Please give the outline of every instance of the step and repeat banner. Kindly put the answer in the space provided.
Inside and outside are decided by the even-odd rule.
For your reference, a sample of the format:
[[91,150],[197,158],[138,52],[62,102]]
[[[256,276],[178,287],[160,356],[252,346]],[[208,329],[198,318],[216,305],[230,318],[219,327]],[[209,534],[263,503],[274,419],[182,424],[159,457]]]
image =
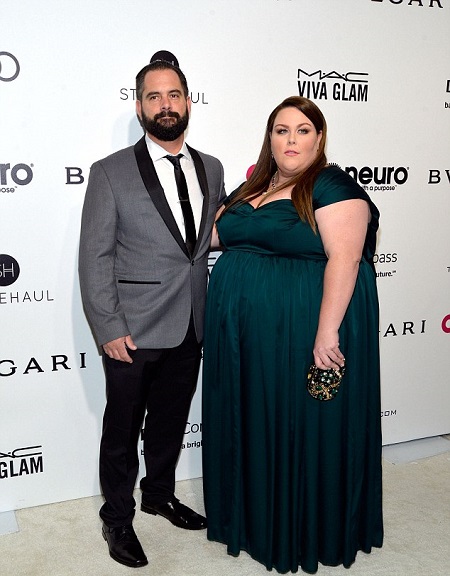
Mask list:
[[[381,312],[380,335],[382,358],[382,418],[384,445],[450,432],[450,391],[448,368],[450,341],[450,0],[226,0],[165,1],[161,0],[41,0],[1,0],[0,86],[0,511],[98,494],[97,457],[105,395],[102,362],[82,309],[77,272],[80,217],[90,166],[96,160],[136,142],[143,134],[135,115],[135,75],[159,49],[174,53],[187,77],[193,103],[188,143],[221,159],[224,166],[228,193],[241,183],[258,157],[268,113],[285,97],[298,94],[313,99],[323,110],[329,125],[328,161],[339,164],[368,191],[382,213],[376,260]],[[187,424],[177,479],[201,476],[201,379]],[[210,267],[220,255],[213,252]]]

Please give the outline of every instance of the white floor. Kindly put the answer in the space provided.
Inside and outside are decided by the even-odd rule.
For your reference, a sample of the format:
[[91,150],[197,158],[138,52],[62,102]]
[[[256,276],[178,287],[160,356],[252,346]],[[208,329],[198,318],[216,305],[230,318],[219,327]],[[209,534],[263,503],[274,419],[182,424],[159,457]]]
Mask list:
[[[317,576],[450,576],[450,437],[446,436],[384,447],[383,452],[383,467],[385,540],[383,548],[373,550],[371,554],[359,553],[349,575],[349,571],[341,566],[333,568],[320,566]],[[0,515],[0,563],[0,576],[118,576],[137,572],[114,562],[109,556],[107,547],[101,535],[98,513],[102,500],[100,496],[20,510]],[[162,518],[150,516],[137,511],[134,526],[149,559],[149,565],[136,571],[143,576],[267,576],[267,570],[244,553],[237,558],[227,555],[225,546],[207,541],[204,531],[185,531],[176,528]],[[202,480],[196,479],[177,483],[177,494],[181,500],[199,512],[203,511]]]

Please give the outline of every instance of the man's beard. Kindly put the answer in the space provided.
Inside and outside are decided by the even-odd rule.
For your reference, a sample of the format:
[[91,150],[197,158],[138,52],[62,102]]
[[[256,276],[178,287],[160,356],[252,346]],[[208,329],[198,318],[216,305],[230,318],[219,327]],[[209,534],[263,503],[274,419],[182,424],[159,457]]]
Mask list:
[[[181,116],[176,112],[166,111],[156,114],[153,118],[147,117],[143,111],[142,112],[141,124],[146,131],[160,141],[173,141],[183,134],[188,126],[189,118],[187,110],[183,116]],[[164,118],[175,118],[176,122],[170,121],[158,121]]]

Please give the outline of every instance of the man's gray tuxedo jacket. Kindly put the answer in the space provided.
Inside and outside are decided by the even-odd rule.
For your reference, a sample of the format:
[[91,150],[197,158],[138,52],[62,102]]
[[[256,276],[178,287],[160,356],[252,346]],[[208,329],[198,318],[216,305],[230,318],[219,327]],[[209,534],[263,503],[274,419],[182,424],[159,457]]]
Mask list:
[[138,348],[169,348],[178,346],[186,334],[192,309],[198,341],[203,339],[203,323],[207,281],[208,254],[212,227],[217,209],[225,197],[223,168],[218,159],[189,148],[204,198],[200,228],[194,254],[190,257],[159,181],[143,137],[137,144],[117,152],[92,165],[83,208],[79,257],[79,276],[84,307],[97,341],[99,345],[129,334]]

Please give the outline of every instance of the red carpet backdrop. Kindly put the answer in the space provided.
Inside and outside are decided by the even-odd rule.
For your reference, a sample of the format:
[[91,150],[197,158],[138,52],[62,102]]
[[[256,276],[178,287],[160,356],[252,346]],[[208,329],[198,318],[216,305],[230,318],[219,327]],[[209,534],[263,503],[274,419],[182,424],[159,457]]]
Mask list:
[[[450,432],[448,360],[450,347],[450,0],[227,0],[166,1],[158,0],[43,0],[1,1],[0,78],[0,511],[98,494],[97,459],[104,398],[104,380],[100,356],[82,310],[77,273],[77,256],[80,215],[91,163],[138,140],[143,135],[135,115],[134,77],[156,51],[167,50],[175,54],[188,79],[193,105],[188,141],[195,147],[219,157],[224,165],[228,193],[241,183],[258,155],[268,114],[286,96],[298,94],[311,98],[322,108],[329,125],[328,159],[349,172],[370,194],[382,214],[376,261],[381,311],[382,393],[384,445]],[[177,479],[201,476],[201,380],[188,421]],[[211,267],[219,254],[211,254]]]

